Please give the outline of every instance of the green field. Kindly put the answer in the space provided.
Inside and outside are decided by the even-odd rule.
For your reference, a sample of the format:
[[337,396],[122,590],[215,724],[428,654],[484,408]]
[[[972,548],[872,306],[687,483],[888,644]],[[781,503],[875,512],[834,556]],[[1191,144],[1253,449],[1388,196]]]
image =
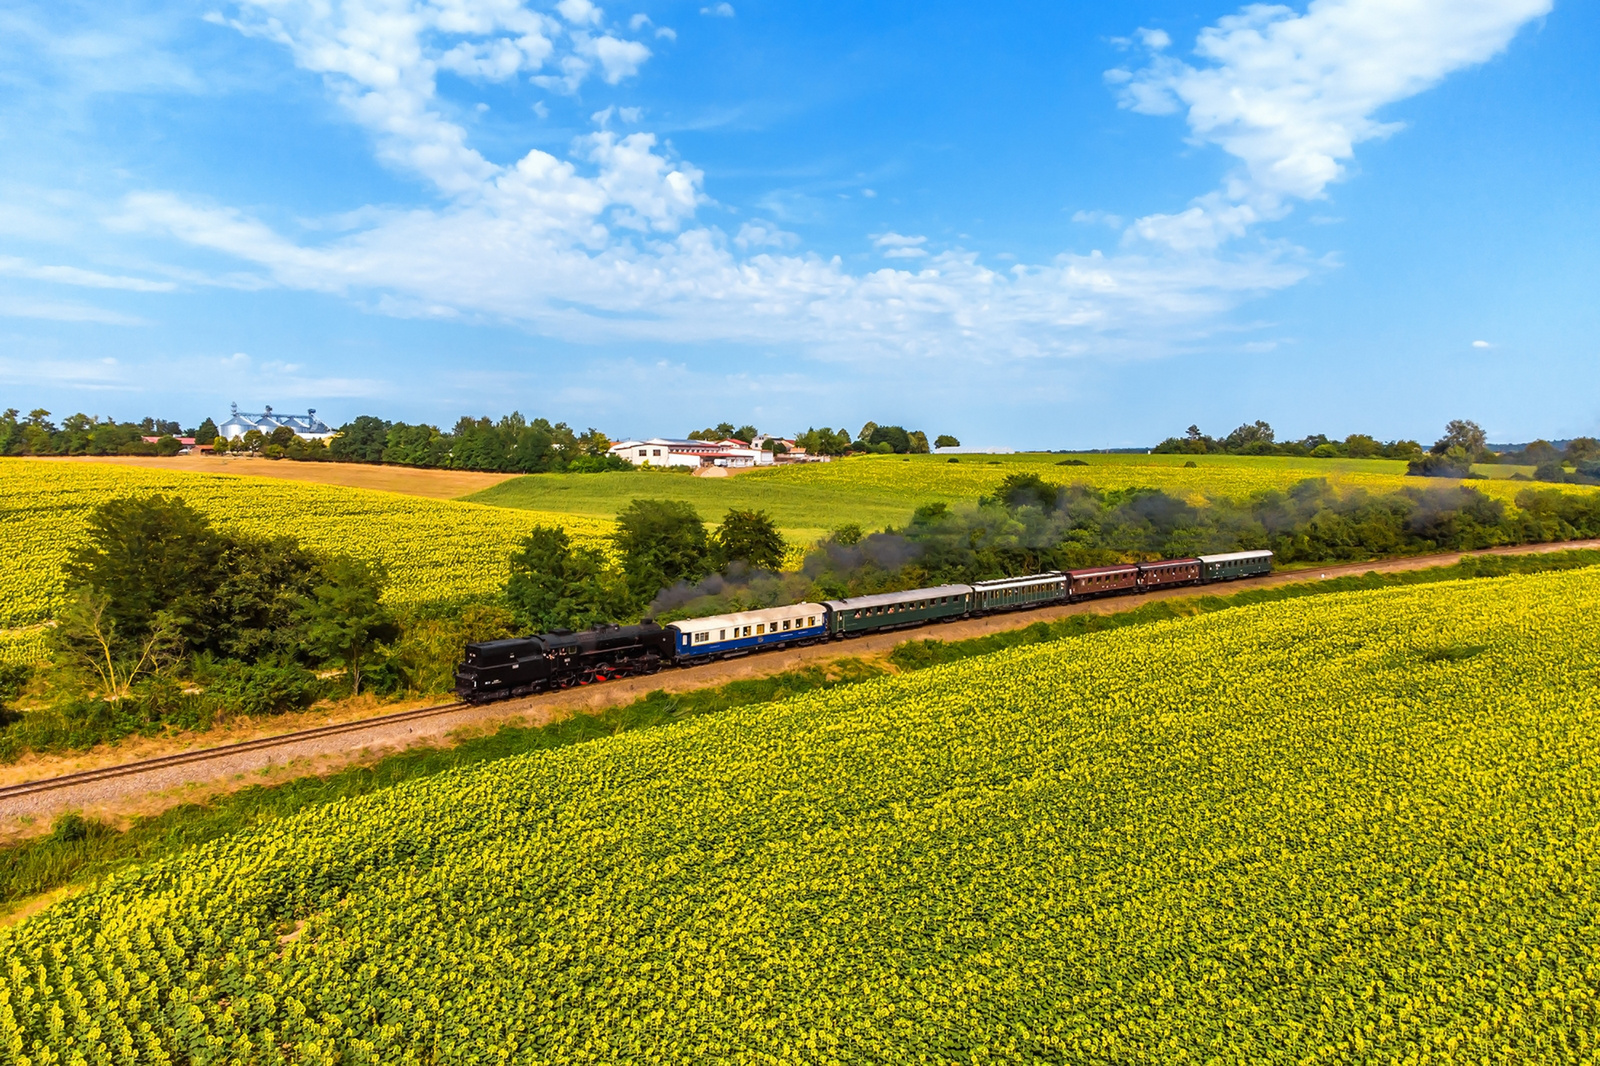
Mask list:
[[1600,572],[1585,570],[1289,600],[1044,644],[432,777],[314,810],[119,875],[0,934],[0,1044],[12,1061],[483,1062],[1554,1062],[1592,1059],[1600,1033],[1600,804],[1600,637],[1591,623]]
[[[1060,484],[1080,483],[1103,489],[1137,486],[1161,489],[1197,501],[1209,497],[1239,498],[1264,489],[1284,489],[1306,478],[1325,477],[1337,483],[1383,492],[1436,483],[1405,477],[1406,463],[1387,460],[1321,460],[1274,457],[1083,454],[1074,456],[1032,453],[996,456],[962,456],[954,464],[945,456],[872,456],[752,471],[725,478],[701,478],[661,472],[620,472],[586,475],[528,475],[466,498],[482,503],[611,519],[633,499],[643,497],[680,499],[692,503],[708,522],[719,521],[728,509],[762,509],[771,514],[790,539],[806,545],[844,523],[855,522],[870,530],[903,524],[916,507],[927,502],[967,503],[990,491],[1009,473],[1028,470]],[[1497,479],[1472,483],[1488,494],[1509,501],[1526,484]],[[1085,466],[1060,465],[1069,458],[1085,462]]]

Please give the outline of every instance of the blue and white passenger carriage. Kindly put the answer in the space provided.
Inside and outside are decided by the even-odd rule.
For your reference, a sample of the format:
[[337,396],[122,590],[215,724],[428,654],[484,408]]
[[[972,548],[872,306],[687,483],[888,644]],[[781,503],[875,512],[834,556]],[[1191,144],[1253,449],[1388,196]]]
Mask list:
[[678,661],[702,660],[717,656],[753,651],[772,646],[827,638],[827,611],[820,603],[801,603],[792,605],[674,622],[668,628],[676,632],[675,653]]

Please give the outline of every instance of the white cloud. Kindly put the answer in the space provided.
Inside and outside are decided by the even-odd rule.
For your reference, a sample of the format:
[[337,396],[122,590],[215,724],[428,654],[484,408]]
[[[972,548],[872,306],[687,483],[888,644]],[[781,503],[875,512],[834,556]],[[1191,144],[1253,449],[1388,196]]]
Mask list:
[[639,42],[620,39],[608,34],[582,44],[583,49],[592,49],[592,53],[600,62],[603,72],[603,79],[609,84],[615,85],[625,78],[633,76],[652,53],[648,47]]
[[1073,213],[1071,220],[1075,223],[1091,225],[1104,225],[1113,229],[1120,229],[1123,224],[1123,218],[1119,215],[1096,210],[1094,211],[1078,210]]
[[602,20],[604,12],[589,0],[560,0],[555,6],[562,16],[570,22],[576,25],[598,25]]
[[[1255,295],[1294,284],[1318,267],[1297,249],[1263,241],[1224,253],[1223,244],[1271,214],[1251,168],[1271,153],[1238,154],[1241,170],[1229,184],[1178,213],[1139,219],[1132,231],[1149,239],[1109,256],[1063,254],[1043,263],[988,265],[972,252],[930,250],[928,237],[888,231],[870,235],[887,265],[855,274],[839,258],[803,252],[781,223],[812,218],[830,202],[768,196],[773,206],[732,236],[697,215],[706,202],[703,174],[648,132],[599,130],[575,139],[565,153],[533,149],[509,164],[485,159],[437,92],[441,68],[484,80],[526,76],[560,91],[575,92],[591,74],[621,78],[648,58],[648,50],[575,5],[558,20],[509,0],[396,0],[394,8],[335,0],[259,0],[263,18],[242,28],[281,43],[299,66],[322,74],[335,98],[375,136],[380,159],[433,185],[437,203],[357,212],[329,225],[273,226],[238,208],[153,189],[126,197],[113,226],[167,235],[189,246],[237,258],[255,272],[231,276],[343,296],[376,313],[407,317],[504,321],[573,340],[724,341],[801,348],[828,358],[889,355],[958,356],[976,365],[1074,354],[1167,351],[1217,328],[1216,317]],[[1123,82],[1144,94],[1132,99],[1198,108],[1182,94],[1210,75],[1275,84],[1252,64],[1216,58],[1203,72],[1175,63],[1158,79],[1159,58]],[[1248,9],[1266,40],[1293,13]],[[1341,81],[1311,57],[1300,81],[1313,86]],[[1234,142],[1191,117],[1192,128],[1234,152]],[[637,122],[638,109],[605,109],[599,115]],[[1115,217],[1079,211],[1077,221],[1116,225]],[[1303,123],[1269,127],[1284,145]],[[1314,0],[1305,20],[1342,4]],[[630,45],[606,60],[600,41]],[[1234,33],[1227,19],[1212,34]]]
[[759,220],[754,220],[743,224],[734,239],[734,244],[742,250],[769,248],[789,248],[799,245],[800,239],[797,234],[783,230],[775,224]]
[[1472,347],[1476,349],[1488,349],[1493,347],[1492,343],[1482,340],[1474,340],[1471,344]]
[[899,258],[910,259],[927,257],[930,253],[920,245],[926,244],[926,236],[906,236],[891,232],[886,233],[870,235],[875,247],[879,249],[885,258]]
[[1153,51],[1163,50],[1171,45],[1171,38],[1169,34],[1162,30],[1141,28],[1136,32],[1142,44]]
[[704,16],[730,18],[735,17],[735,11],[732,5],[725,1],[713,5],[700,8],[700,14]]
[[1180,249],[1213,248],[1259,222],[1283,217],[1291,201],[1321,198],[1327,186],[1342,177],[1357,144],[1394,133],[1401,126],[1377,119],[1380,109],[1430,88],[1451,72],[1486,61],[1502,50],[1523,24],[1549,11],[1551,0],[1312,0],[1302,15],[1283,5],[1254,4],[1200,32],[1194,51],[1203,63],[1195,67],[1161,53],[1171,40],[1161,31],[1139,31],[1152,56],[1144,69],[1108,71],[1107,80],[1120,87],[1122,106],[1147,114],[1184,113],[1195,141],[1219,146],[1240,162],[1220,191],[1197,198],[1186,212],[1145,217],[1134,224],[1135,235]]
[[655,36],[659,39],[665,39],[675,41],[677,37],[676,31],[669,27],[659,27],[655,32]]

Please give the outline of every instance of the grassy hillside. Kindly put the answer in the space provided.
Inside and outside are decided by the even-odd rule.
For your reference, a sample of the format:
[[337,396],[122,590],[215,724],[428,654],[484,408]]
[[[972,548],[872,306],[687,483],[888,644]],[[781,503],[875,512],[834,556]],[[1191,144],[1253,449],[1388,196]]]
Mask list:
[[0,459],[0,612],[0,660],[8,648],[31,647],[40,639],[35,626],[50,616],[62,592],[61,565],[94,506],[115,496],[160,493],[179,496],[221,526],[256,534],[292,534],[313,550],[349,553],[382,562],[390,570],[392,600],[413,602],[492,591],[504,580],[509,556],[518,540],[536,523],[562,524],[578,539],[599,541],[611,531],[609,523],[594,519],[426,499],[361,489],[304,484],[273,479],[151,470],[127,465]]
[[[790,465],[713,479],[655,472],[618,472],[588,475],[531,475],[511,480],[467,498],[478,502],[603,518],[613,517],[634,498],[646,496],[680,499],[693,503],[707,521],[718,521],[729,508],[760,508],[771,513],[790,538],[805,544],[847,521],[872,529],[903,523],[918,505],[935,501],[950,503],[970,501],[992,490],[1005,475],[1025,469],[1060,484],[1081,483],[1100,488],[1152,487],[1198,501],[1207,497],[1241,497],[1263,489],[1284,489],[1308,477],[1326,477],[1338,483],[1386,491],[1419,484],[1419,479],[1405,477],[1405,463],[1385,460],[1321,460],[1272,457],[1144,455],[1033,455],[961,456],[957,463],[944,456],[869,456],[821,464]],[[1510,501],[1525,483],[1490,479],[1473,484],[1492,496]],[[1061,465],[1072,459],[1088,465]]]
[[0,1043],[17,1062],[131,1060],[135,1049],[197,1061],[323,1062],[910,1061],[1567,1061],[1590,1053],[1600,1021],[1596,972],[1600,738],[1600,640],[1590,621],[1600,573],[1581,571],[1286,601],[1035,646],[563,750],[506,759],[315,810],[121,875],[0,935]]

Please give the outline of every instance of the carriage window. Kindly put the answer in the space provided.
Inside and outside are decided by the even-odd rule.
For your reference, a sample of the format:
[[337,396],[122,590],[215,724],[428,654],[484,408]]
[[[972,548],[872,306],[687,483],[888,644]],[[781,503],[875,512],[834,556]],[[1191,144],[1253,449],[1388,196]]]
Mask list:
[[808,626],[814,627],[817,624],[815,616],[808,616],[807,621]]
[[755,628],[756,628],[756,634],[761,635],[765,633],[766,629],[765,624],[757,624]]
[[782,621],[782,630],[786,631],[790,630],[791,626],[790,620],[786,619]]
[[710,637],[709,631],[706,631],[693,634],[693,643],[704,643],[709,641]]
[[724,630],[719,630],[719,640],[723,640],[727,639],[727,632],[724,628]]

